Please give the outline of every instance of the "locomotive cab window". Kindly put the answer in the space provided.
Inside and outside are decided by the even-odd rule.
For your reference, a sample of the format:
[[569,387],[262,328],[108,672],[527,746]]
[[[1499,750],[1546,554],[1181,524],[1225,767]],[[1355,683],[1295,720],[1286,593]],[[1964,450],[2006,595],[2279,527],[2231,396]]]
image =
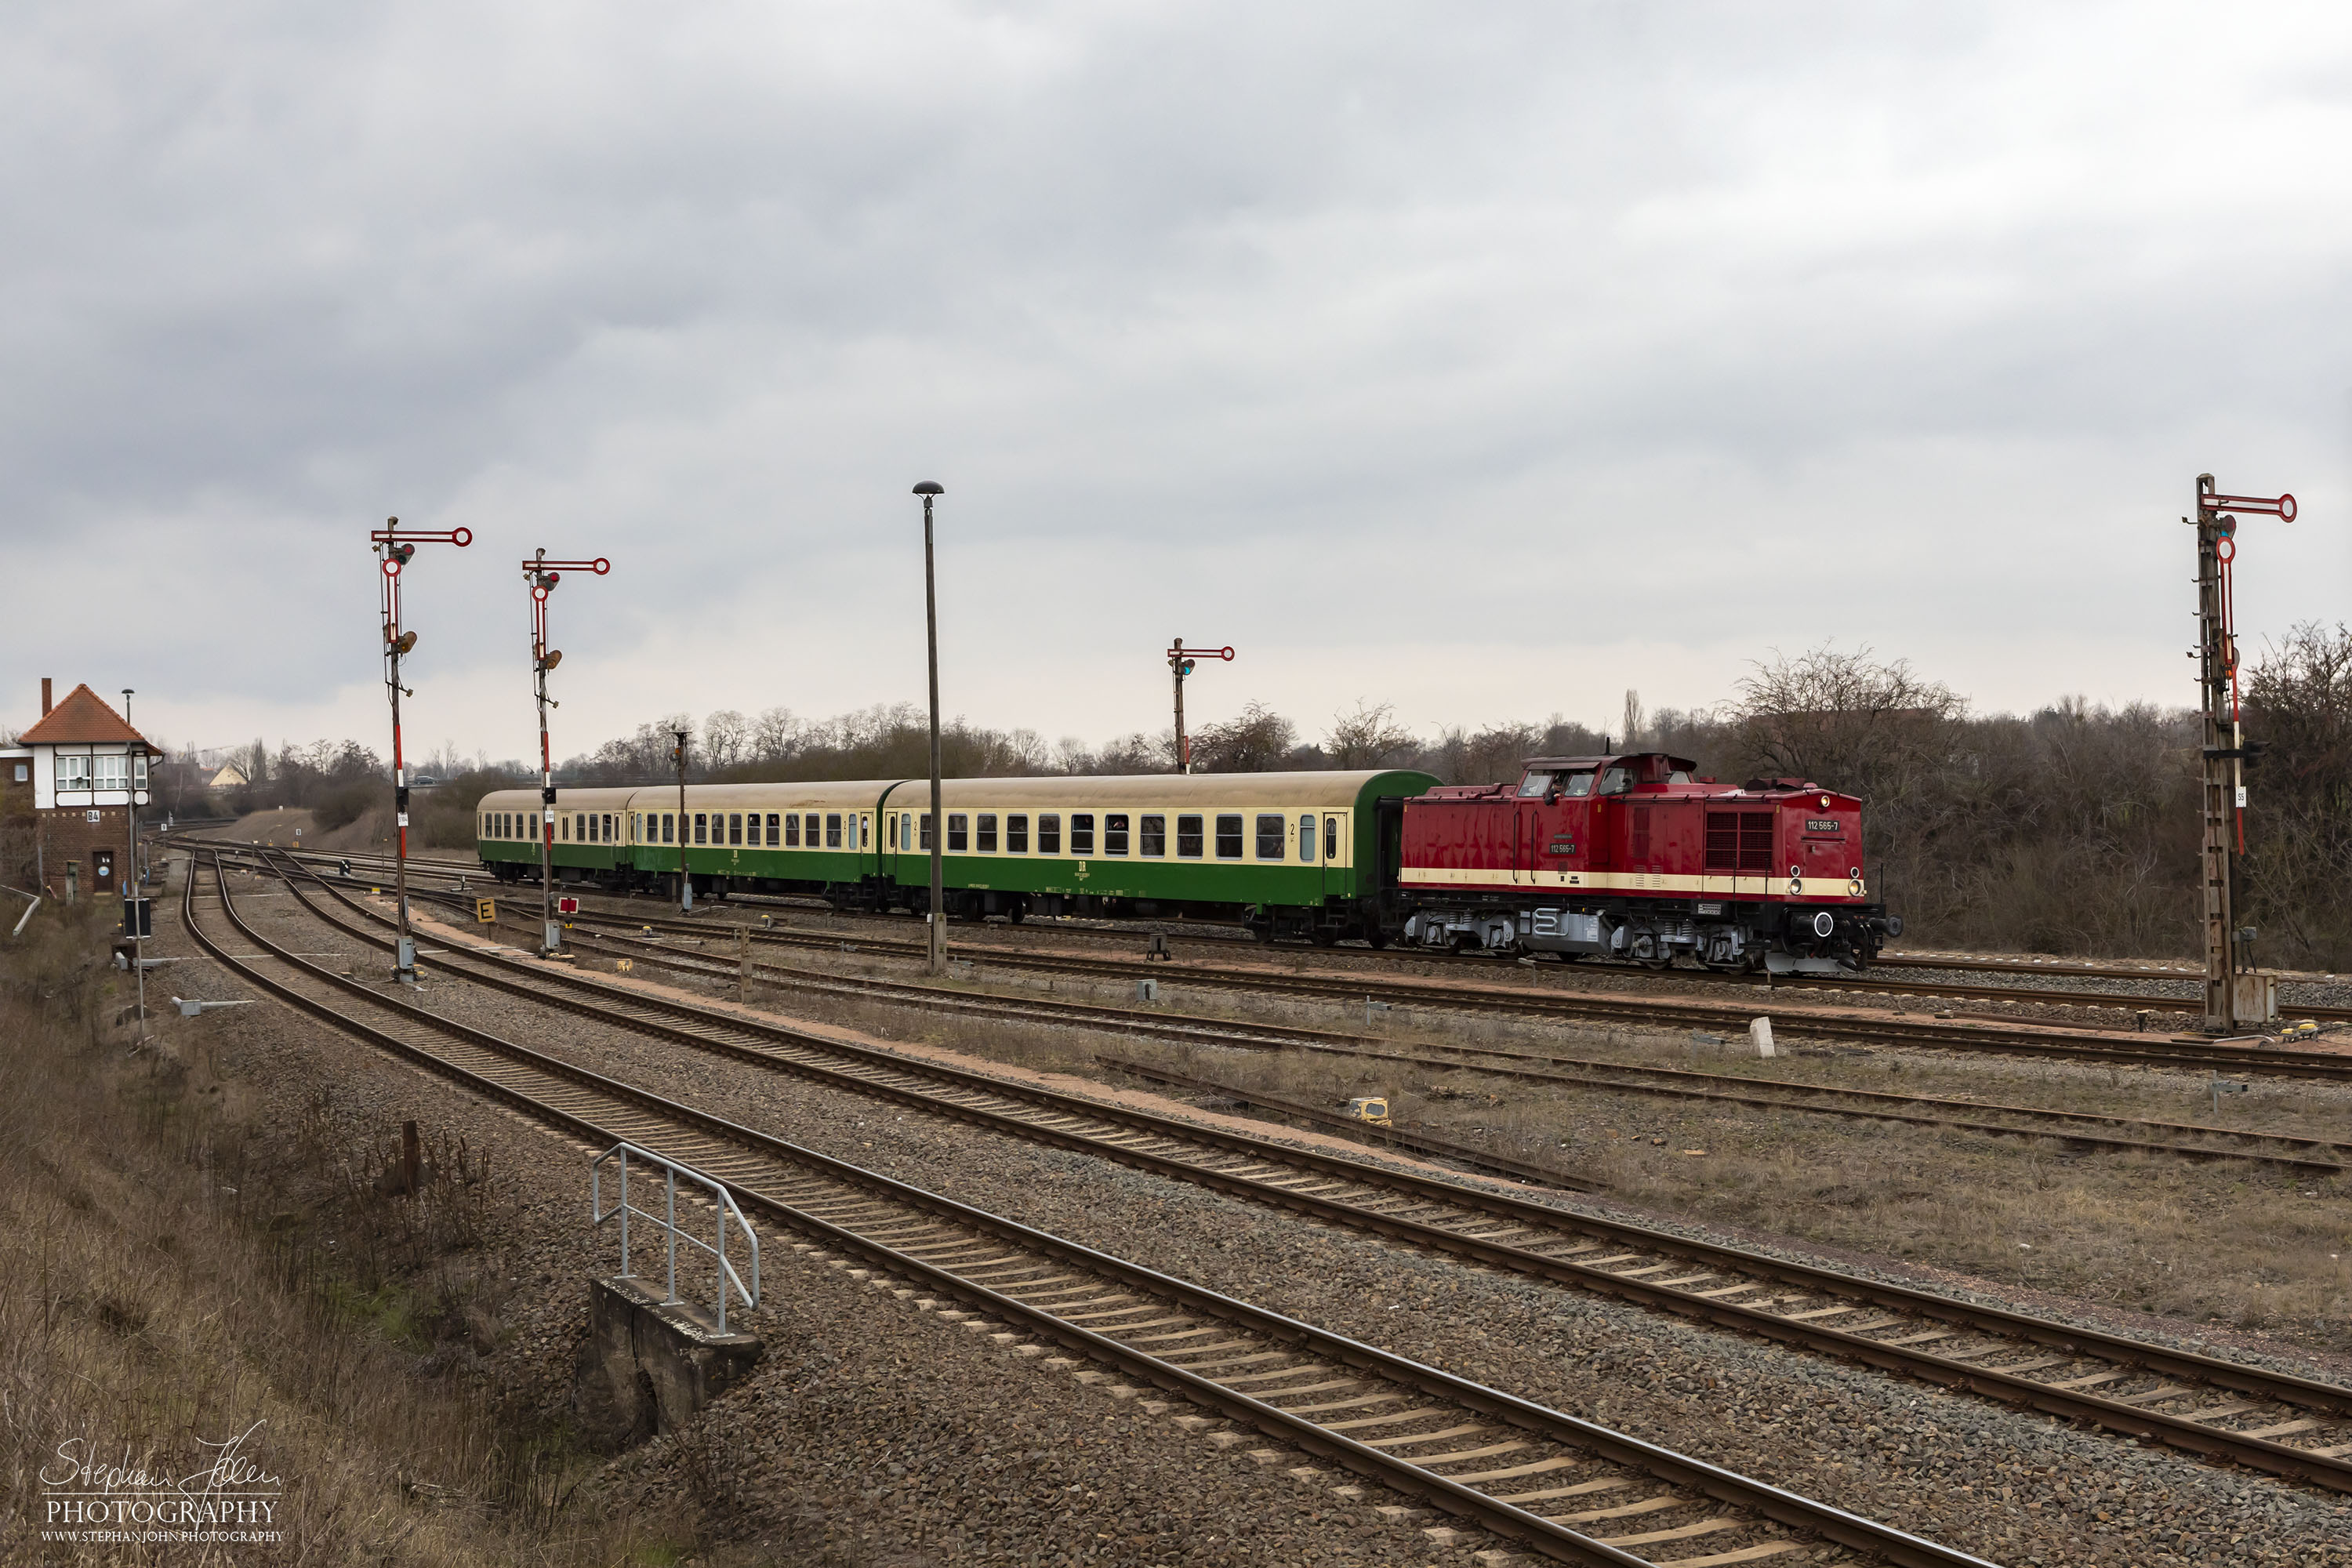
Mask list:
[[1215,819],[1216,856],[1222,859],[1241,859],[1244,852],[1243,816],[1236,814],[1221,814]]
[[1180,858],[1202,858],[1203,854],[1203,817],[1197,815],[1181,815],[1177,819],[1178,854]]
[[947,847],[950,852],[966,852],[969,847],[968,816],[964,814],[951,813],[947,816]]
[[1517,792],[1519,798],[1531,798],[1544,795],[1550,787],[1557,774],[1549,771],[1532,770],[1524,776]]
[[1631,771],[1622,766],[1612,766],[1603,772],[1601,778],[1598,793],[1603,796],[1626,793],[1632,787],[1633,778]]
[[1286,835],[1285,819],[1280,814],[1260,814],[1255,818],[1256,858],[1261,860],[1280,860],[1285,858]]
[[1070,853],[1075,856],[1088,856],[1094,853],[1095,817],[1093,814],[1071,814],[1069,826],[1069,838]]
[[1026,814],[1013,814],[1005,818],[1005,845],[1008,854],[1027,854],[1029,847],[1029,819]]
[[1039,854],[1056,855],[1061,854],[1061,819],[1058,814],[1040,814],[1037,819],[1037,847]]
[[1129,850],[1129,816],[1126,814],[1109,814],[1104,818],[1104,854],[1111,856],[1126,856]]
[[977,849],[982,853],[995,853],[998,847],[998,815],[993,813],[985,813],[977,815],[976,825]]
[[1568,772],[1559,776],[1561,795],[1570,798],[1583,798],[1592,792],[1594,774],[1591,769]]
[[1159,815],[1145,815],[1140,817],[1139,833],[1139,853],[1146,858],[1160,858],[1166,855],[1165,816]]

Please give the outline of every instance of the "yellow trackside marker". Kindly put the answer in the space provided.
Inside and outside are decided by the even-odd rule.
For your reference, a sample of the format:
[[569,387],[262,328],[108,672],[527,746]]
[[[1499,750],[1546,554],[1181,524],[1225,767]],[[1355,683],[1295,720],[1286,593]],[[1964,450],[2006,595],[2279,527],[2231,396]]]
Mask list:
[[496,924],[496,914],[495,900],[490,899],[483,899],[477,901],[477,918],[478,922],[487,925]]
[[617,973],[633,973],[633,961],[627,957],[615,960],[615,969]]

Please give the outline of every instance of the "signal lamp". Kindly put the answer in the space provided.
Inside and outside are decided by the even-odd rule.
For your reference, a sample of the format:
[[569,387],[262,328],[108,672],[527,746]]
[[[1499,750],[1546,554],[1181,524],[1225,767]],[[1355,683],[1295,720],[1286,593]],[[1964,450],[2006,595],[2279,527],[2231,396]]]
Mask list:
[[540,668],[543,670],[551,670],[559,665],[562,657],[561,650],[550,649],[541,662]]
[[418,635],[414,629],[404,633],[391,644],[392,651],[395,656],[404,656],[415,646]]

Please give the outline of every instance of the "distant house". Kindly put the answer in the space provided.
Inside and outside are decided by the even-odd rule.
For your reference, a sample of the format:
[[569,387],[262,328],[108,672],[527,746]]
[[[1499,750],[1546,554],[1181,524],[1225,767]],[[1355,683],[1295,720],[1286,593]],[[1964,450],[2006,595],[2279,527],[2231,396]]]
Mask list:
[[209,792],[224,792],[247,785],[250,782],[246,773],[233,762],[223,765],[210,776],[204,787]]
[[29,822],[29,831],[10,837],[8,870],[56,895],[65,891],[68,866],[84,893],[114,893],[128,874],[131,808],[148,804],[149,768],[163,754],[84,683],[53,705],[51,680],[42,680],[42,718],[0,752],[0,791],[10,824]]

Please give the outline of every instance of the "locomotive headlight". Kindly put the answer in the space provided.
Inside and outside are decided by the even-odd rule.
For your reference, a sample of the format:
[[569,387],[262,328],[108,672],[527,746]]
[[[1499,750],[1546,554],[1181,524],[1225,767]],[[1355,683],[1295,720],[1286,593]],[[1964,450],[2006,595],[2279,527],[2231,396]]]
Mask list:
[[1822,809],[1825,811],[1831,808],[1832,803],[1832,798],[1828,794],[1823,794],[1819,798],[1819,804]]

